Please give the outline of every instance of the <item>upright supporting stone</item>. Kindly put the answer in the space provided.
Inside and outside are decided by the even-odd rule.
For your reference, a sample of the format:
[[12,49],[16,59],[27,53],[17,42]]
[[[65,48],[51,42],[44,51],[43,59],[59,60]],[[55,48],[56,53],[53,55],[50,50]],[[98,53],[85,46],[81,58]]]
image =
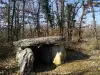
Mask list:
[[63,45],[56,45],[52,47],[52,55],[53,63],[58,66],[59,65],[66,59],[66,53],[65,49]]
[[20,47],[19,47],[17,51],[16,58],[18,62],[19,68],[20,66],[20,71],[19,71],[21,75],[29,75],[31,70],[32,70],[33,67],[34,55],[31,49],[30,48],[26,48],[22,50]]

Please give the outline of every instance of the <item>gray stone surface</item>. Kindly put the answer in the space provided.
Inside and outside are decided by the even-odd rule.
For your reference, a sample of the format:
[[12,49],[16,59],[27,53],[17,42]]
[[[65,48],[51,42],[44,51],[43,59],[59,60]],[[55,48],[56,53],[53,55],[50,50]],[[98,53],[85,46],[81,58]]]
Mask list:
[[33,67],[34,57],[34,55],[31,49],[29,48],[21,49],[20,47],[16,49],[18,50],[17,51],[16,58],[18,62],[18,66],[20,67],[20,71],[19,69],[20,74],[25,75],[29,75],[29,74]]
[[38,44],[51,44],[59,42],[62,42],[62,36],[48,36],[50,37],[45,37],[33,38],[25,39],[13,42],[14,46],[24,47],[37,45]]

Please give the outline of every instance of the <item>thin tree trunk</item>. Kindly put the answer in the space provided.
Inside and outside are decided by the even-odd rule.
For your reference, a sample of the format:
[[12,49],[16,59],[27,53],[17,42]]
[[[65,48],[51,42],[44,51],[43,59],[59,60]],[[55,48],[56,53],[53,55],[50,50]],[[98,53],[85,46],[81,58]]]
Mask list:
[[[59,9],[58,4],[58,0],[56,0],[56,4],[57,12],[57,24],[59,27],[59,20],[60,22],[59,13]],[[61,31],[60,32],[61,34]]]
[[10,36],[9,32],[10,28],[10,0],[9,0],[8,7],[8,43],[10,40]]
[[13,24],[15,13],[15,7],[16,1],[14,0],[13,9],[12,19],[11,23],[12,21],[11,30],[11,38],[12,40],[11,41],[15,40],[14,39],[14,35]]
[[64,27],[63,29],[64,25],[64,1],[66,0],[61,0],[61,26],[62,24],[61,29],[61,34],[63,37],[63,33]]
[[96,23],[95,16],[94,9],[93,5],[92,0],[91,1],[91,8],[93,20],[94,28],[95,36],[97,43],[96,41],[97,48],[99,45],[98,44],[98,40],[96,27]]
[[40,37],[40,25],[39,20],[40,8],[41,0],[39,0],[39,5],[37,15],[37,27],[38,37]]
[[14,31],[15,39],[17,42],[17,14],[15,9],[15,31],[14,29],[15,33]]
[[82,14],[80,19],[79,32],[79,37],[78,42],[81,42],[82,36],[82,22],[85,12],[84,0],[82,1],[83,9]]
[[25,28],[25,24],[24,26],[25,22],[24,24],[25,20],[24,22],[25,18],[25,0],[23,0],[23,31],[22,35],[23,39],[25,35],[25,29],[24,31]]
[[21,25],[19,23],[19,2],[17,6],[18,8],[16,14],[17,27],[17,32],[16,35],[18,41],[20,37],[20,31]]
[[8,7],[8,42],[9,42],[11,38],[10,35],[10,0],[9,0]]

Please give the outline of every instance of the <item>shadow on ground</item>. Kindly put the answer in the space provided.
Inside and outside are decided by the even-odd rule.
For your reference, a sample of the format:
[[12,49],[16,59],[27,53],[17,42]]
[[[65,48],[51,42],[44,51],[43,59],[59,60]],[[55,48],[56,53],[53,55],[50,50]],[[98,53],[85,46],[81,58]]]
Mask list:
[[78,60],[82,60],[87,59],[91,56],[82,52],[82,48],[81,50],[80,48],[76,50],[74,49],[67,49],[67,60],[72,60],[70,61]]
[[52,70],[56,68],[56,65],[52,64],[42,63],[37,63],[39,64],[35,64],[33,67],[33,72],[37,73],[38,72],[43,72]]

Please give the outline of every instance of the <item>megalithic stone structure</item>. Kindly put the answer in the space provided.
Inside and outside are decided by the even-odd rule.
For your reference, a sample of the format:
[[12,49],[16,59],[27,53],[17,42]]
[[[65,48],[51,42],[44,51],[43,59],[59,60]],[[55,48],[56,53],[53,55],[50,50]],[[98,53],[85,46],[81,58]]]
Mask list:
[[[18,65],[20,68],[19,72],[23,75],[29,75],[31,71],[34,67],[33,66],[34,60],[39,59],[40,61],[40,57],[45,63],[53,63],[58,66],[59,65],[66,59],[66,53],[64,45],[64,38],[61,37],[63,36],[50,36],[48,37],[43,37],[35,38],[25,39],[14,42],[13,43],[16,49],[16,58],[18,62]],[[34,55],[39,55],[38,58],[36,58],[37,56]],[[40,54],[35,54],[38,53]]]

